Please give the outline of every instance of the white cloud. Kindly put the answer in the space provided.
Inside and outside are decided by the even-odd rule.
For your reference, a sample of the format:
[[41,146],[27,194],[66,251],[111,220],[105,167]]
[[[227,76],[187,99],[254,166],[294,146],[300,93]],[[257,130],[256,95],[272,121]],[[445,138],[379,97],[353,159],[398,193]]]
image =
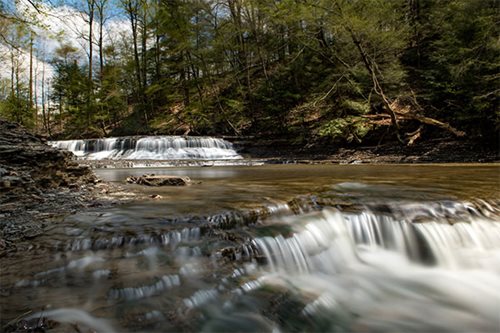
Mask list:
[[[78,49],[79,56],[83,59],[88,57],[89,44],[88,39],[89,31],[88,16],[87,14],[72,7],[66,5],[55,7],[47,5],[40,5],[40,14],[31,6],[26,7],[28,15],[32,15],[42,24],[43,28],[37,28],[39,35],[45,35],[49,37],[50,42],[47,46],[49,53],[53,53],[58,46],[62,43],[70,44]],[[104,26],[104,44],[107,45],[113,40],[123,33],[130,34],[130,28],[128,22],[122,18],[115,18],[107,21]],[[94,43],[98,40],[99,24],[95,19],[93,26],[93,39]]]
[[[26,0],[20,0],[17,4],[18,15],[23,16],[38,23],[32,27],[36,34],[34,68],[38,68],[38,80],[36,89],[41,91],[41,70],[45,66],[45,76],[48,82],[54,76],[54,70],[50,62],[54,58],[56,49],[63,44],[73,45],[77,50],[77,54],[81,64],[88,63],[88,33],[89,29],[86,14],[72,7],[65,5],[55,7],[48,4],[39,4],[38,11]],[[107,21],[104,27],[104,45],[108,45],[125,35],[131,35],[130,28],[127,20],[120,18],[115,18]],[[0,78],[10,78],[11,67],[9,57],[10,51],[8,46],[0,43]],[[27,84],[29,76],[29,49],[20,50],[19,57],[21,79]],[[97,39],[99,29],[98,22],[94,22],[94,43]],[[94,46],[94,63],[97,64],[97,47]]]

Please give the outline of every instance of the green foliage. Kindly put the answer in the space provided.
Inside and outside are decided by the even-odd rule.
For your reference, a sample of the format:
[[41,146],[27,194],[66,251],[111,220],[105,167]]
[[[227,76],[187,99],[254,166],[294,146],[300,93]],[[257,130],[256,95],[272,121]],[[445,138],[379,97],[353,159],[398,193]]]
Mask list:
[[26,89],[22,89],[22,94],[18,96],[13,95],[15,94],[10,94],[6,99],[0,100],[0,116],[8,120],[16,122],[25,126],[29,128],[32,128],[34,124],[34,118],[35,110],[31,108],[29,99],[27,97],[27,93]]
[[[326,137],[341,141],[361,141],[375,128],[366,121],[372,112],[386,112],[390,102],[409,96],[420,113],[451,124],[472,134],[491,138],[499,132],[500,118],[498,109],[500,52],[498,21],[500,10],[496,0],[452,0],[448,1],[430,0],[395,1],[377,0],[252,1],[238,0],[120,0],[120,7],[134,33],[131,37],[117,39],[104,50],[104,69],[89,80],[85,61],[78,58],[75,47],[63,45],[56,52],[54,61],[55,73],[51,94],[52,106],[61,130],[70,135],[145,134],[159,130],[163,133],[220,134],[257,134],[293,137],[306,140]],[[9,91],[2,99],[3,110],[22,108],[25,102],[8,100]],[[27,32],[18,32],[26,40]]]
[[359,143],[361,142],[363,137],[366,136],[373,127],[373,126],[369,124],[362,118],[354,116],[349,116],[344,118],[338,118],[327,122],[322,125],[319,129],[319,135],[325,137],[329,137],[334,140],[344,140],[348,142],[355,141]]
[[343,106],[348,110],[356,114],[367,114],[370,110],[370,105],[366,102],[362,102],[351,100],[347,100],[343,102]]
[[[438,115],[466,129],[473,134],[481,134],[487,137],[495,136],[498,132],[500,121],[498,110],[500,78],[498,74],[500,69],[500,54],[499,31],[497,21],[500,11],[497,1],[486,0],[482,1],[455,0],[446,2],[425,2],[417,28],[422,37],[418,47],[409,48],[403,58],[412,77],[413,84],[423,102],[432,105],[434,109],[439,111]],[[416,50],[421,57],[416,57]]]

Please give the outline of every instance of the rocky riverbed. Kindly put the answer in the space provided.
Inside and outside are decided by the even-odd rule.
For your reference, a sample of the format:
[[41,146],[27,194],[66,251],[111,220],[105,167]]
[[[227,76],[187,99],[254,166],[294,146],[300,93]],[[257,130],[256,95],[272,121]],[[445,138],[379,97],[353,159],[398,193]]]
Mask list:
[[[71,153],[51,148],[42,137],[36,136],[20,126],[0,119],[0,256],[17,249],[22,240],[30,240],[43,233],[44,227],[54,220],[87,207],[101,206],[124,201],[141,194],[129,193],[116,185],[100,182],[90,168],[125,168],[141,166],[166,166],[164,162],[136,160],[132,161],[118,160],[77,161]],[[458,162],[499,162],[498,152],[495,148],[470,142],[439,140],[422,142],[410,147],[404,147],[396,144],[373,147],[342,148],[316,145],[309,148],[291,145],[287,142],[255,140],[244,142],[234,142],[245,159],[230,161],[236,165],[286,164],[290,163],[311,164],[408,163]],[[192,165],[185,161],[167,161],[168,166],[179,166]],[[201,161],[199,166],[217,166],[216,161]]]
[[[59,219],[72,212],[88,207],[110,204],[119,201],[121,189],[116,186],[101,182],[94,174],[89,167],[77,163],[71,153],[55,149],[47,145],[44,139],[32,134],[20,126],[0,119],[0,257],[11,251],[21,250],[22,241],[32,239],[42,234],[45,227],[53,221]],[[30,242],[25,242],[28,247]]]

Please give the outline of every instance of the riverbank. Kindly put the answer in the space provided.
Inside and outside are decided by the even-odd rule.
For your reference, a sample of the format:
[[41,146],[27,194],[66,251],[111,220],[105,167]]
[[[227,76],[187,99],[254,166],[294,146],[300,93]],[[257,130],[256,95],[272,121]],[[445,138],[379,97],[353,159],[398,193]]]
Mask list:
[[269,140],[226,138],[232,142],[237,152],[241,155],[243,159],[217,160],[158,160],[136,159],[117,159],[79,160],[80,163],[94,169],[109,168],[179,167],[248,166],[254,166],[268,164],[421,164],[444,163],[500,163],[500,155],[495,145],[487,146],[483,143],[475,141],[464,141],[445,139],[437,139],[421,142],[408,147],[396,143],[373,146],[352,146],[341,147],[330,145],[297,145],[291,144],[286,140]]
[[89,168],[76,162],[74,157],[71,153],[55,149],[47,145],[44,139],[33,135],[21,126],[0,119],[0,257],[5,256],[9,251],[29,250],[37,245],[30,241],[44,233],[45,228],[53,222],[60,219],[69,214],[91,207],[110,205],[120,202],[126,198],[126,193],[122,192],[120,187],[109,183],[102,183]]
[[294,161],[301,163],[327,163],[338,164],[369,163],[374,164],[397,163],[487,163],[500,162],[500,155],[496,144],[486,145],[482,142],[469,140],[458,140],[441,138],[419,142],[409,146],[396,143],[387,143],[382,145],[362,146],[337,146],[325,144],[295,145],[291,144],[285,140],[245,140],[241,141],[233,140],[239,153],[245,157],[249,157],[266,160],[270,163],[283,161],[287,163]]

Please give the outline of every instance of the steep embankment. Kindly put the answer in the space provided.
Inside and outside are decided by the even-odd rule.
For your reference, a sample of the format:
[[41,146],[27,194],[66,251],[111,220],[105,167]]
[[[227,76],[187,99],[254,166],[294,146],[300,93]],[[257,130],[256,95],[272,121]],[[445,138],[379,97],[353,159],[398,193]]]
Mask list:
[[58,150],[49,146],[39,137],[33,135],[20,126],[0,119],[0,257],[8,251],[15,249],[15,245],[18,241],[35,237],[43,232],[43,226],[47,219],[92,203],[94,186],[97,181],[96,177],[88,167],[80,165],[73,160],[71,153]]

